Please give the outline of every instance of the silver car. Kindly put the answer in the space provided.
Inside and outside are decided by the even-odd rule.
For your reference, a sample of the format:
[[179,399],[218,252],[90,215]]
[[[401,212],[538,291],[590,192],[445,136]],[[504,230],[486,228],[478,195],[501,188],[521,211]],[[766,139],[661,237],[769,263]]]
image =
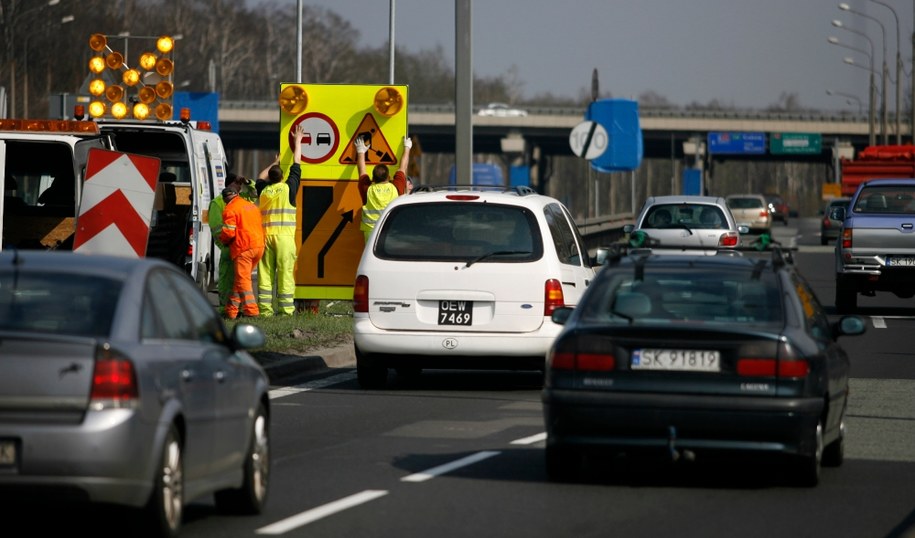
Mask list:
[[726,201],[730,210],[738,224],[746,225],[751,231],[759,233],[766,233],[770,232],[773,219],[769,209],[769,204],[764,196],[757,194],[736,194],[727,196]]
[[28,501],[33,493],[41,503],[74,500],[144,508],[143,530],[173,537],[180,528],[184,505],[201,496],[214,493],[217,508],[237,513],[260,513],[266,500],[269,474],[269,380],[260,366],[244,349],[264,345],[264,332],[250,324],[237,324],[229,334],[214,308],[191,279],[172,264],[156,259],[133,259],[57,251],[6,251],[0,252],[0,493]]
[[624,231],[630,235],[630,244],[635,247],[694,250],[698,249],[713,253],[720,249],[730,249],[738,247],[740,243],[740,234],[749,231],[746,227],[740,229],[728,208],[724,198],[709,196],[679,195],[649,197],[643,205],[634,224],[624,226]]

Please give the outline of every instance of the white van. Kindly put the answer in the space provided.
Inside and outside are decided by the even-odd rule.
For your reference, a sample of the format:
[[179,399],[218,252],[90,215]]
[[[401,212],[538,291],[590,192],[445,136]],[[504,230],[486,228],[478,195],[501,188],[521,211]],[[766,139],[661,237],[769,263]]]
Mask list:
[[157,122],[48,120],[0,119],[0,178],[3,182],[4,200],[0,207],[2,215],[2,248],[35,249],[72,249],[76,223],[90,148],[98,148],[155,157],[160,160],[160,174],[146,255],[168,260],[181,267],[206,291],[216,279],[215,273],[218,267],[218,249],[214,248],[206,213],[211,197],[223,189],[227,165],[225,152],[219,135],[199,128],[192,122]]
[[557,200],[521,186],[507,191],[501,188],[449,186],[436,191],[424,186],[394,200],[385,210],[364,249],[354,285],[354,339],[358,379],[364,389],[385,387],[389,367],[411,376],[427,368],[449,368],[542,370],[549,347],[561,328],[550,317],[556,307],[576,305],[595,273],[583,240],[569,211]]

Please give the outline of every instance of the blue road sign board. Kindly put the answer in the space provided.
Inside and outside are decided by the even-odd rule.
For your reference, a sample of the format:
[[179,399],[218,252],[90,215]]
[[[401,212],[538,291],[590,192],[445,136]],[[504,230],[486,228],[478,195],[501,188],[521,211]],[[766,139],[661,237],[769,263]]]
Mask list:
[[180,119],[180,112],[181,108],[190,108],[191,120],[209,121],[211,125],[211,131],[215,133],[219,133],[219,122],[218,117],[219,93],[203,92],[175,92],[173,98],[174,120]]
[[766,150],[766,137],[764,132],[709,132],[708,137],[708,144],[709,154],[765,154]]
[[593,121],[604,127],[609,137],[608,146],[601,155],[591,160],[591,168],[601,172],[630,171],[638,168],[643,157],[643,139],[639,120],[638,101],[623,99],[601,99],[590,103],[585,115],[585,120]]

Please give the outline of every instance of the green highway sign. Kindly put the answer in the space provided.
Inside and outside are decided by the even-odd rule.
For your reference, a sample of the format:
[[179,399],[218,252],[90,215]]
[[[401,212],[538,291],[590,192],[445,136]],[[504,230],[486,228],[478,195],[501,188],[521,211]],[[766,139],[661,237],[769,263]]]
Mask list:
[[774,155],[791,154],[803,154],[807,155],[812,154],[819,154],[822,150],[822,135],[810,133],[771,133],[769,143],[769,152]]

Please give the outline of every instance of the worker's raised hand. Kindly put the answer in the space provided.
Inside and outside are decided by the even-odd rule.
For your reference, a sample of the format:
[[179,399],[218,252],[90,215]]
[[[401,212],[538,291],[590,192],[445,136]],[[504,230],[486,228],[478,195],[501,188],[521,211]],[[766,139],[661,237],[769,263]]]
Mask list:
[[355,138],[354,144],[357,154],[364,154],[369,150],[369,145],[365,142],[361,136]]
[[413,144],[411,137],[405,136],[404,139],[404,145],[405,149],[411,149]]
[[304,132],[305,127],[304,122],[296,126],[295,133],[295,137],[300,140],[303,136],[305,131]]

